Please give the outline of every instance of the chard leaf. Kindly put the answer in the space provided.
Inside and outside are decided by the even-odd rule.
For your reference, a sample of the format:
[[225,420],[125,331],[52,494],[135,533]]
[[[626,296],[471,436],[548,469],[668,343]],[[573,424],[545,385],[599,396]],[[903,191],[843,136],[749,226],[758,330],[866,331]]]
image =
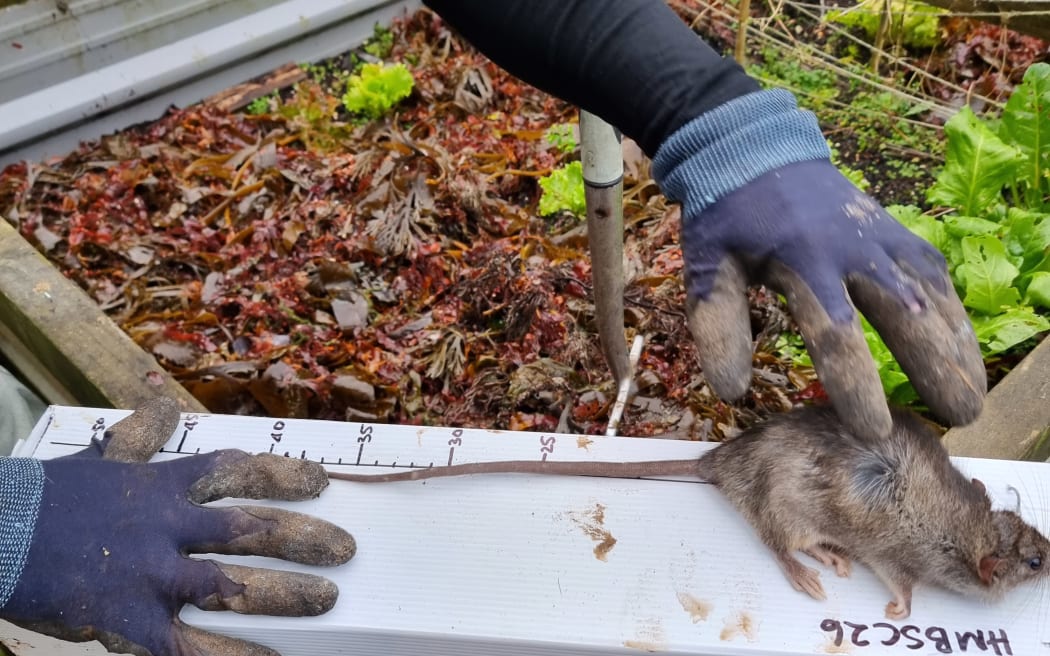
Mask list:
[[958,266],[956,272],[965,285],[964,305],[985,315],[995,315],[1020,303],[1020,292],[1012,285],[1020,270],[1011,263],[1004,244],[995,236],[987,236],[970,237],[961,240],[963,263]]
[[923,213],[920,208],[910,205],[890,205],[885,208],[889,214],[895,218],[903,225],[911,231],[931,244],[947,256],[949,248],[950,237],[945,228],[945,223],[936,218]]
[[993,221],[976,217],[957,215],[950,215],[943,218],[943,222],[949,234],[955,237],[961,238],[973,235],[996,235],[1000,229],[1000,225]]
[[1034,305],[1040,306],[1046,309],[1050,309],[1050,272],[1041,271],[1033,274],[1027,288],[1026,295],[1026,301]]
[[1039,333],[1050,329],[1050,322],[1044,317],[1035,314],[1031,307],[1016,307],[996,316],[988,317],[975,316],[971,317],[978,339],[986,356],[1003,352],[1033,337]]
[[963,108],[944,125],[947,138],[946,163],[934,185],[928,191],[927,198],[930,203],[955,208],[964,216],[980,216],[986,214],[995,203],[1000,200],[1003,187],[1014,180],[1025,159],[1018,149],[1005,143],[967,107]]
[[1008,250],[1011,254],[1022,258],[1021,271],[1027,273],[1045,269],[1050,251],[1050,214],[1043,214],[1016,208],[1010,208],[1005,223],[1007,230],[1004,237]]
[[1050,167],[1050,63],[1037,63],[1030,66],[1025,73],[1023,83],[1014,89],[1003,112],[999,133],[1006,140],[1017,146],[1024,156],[1025,161],[1019,175],[1025,186],[1026,205],[1034,210],[1043,207],[1042,197],[1047,186],[1046,174]]
[[885,393],[894,403],[906,403],[917,398],[917,394],[897,361],[878,333],[865,317],[861,316],[861,322],[865,339],[874,361]]

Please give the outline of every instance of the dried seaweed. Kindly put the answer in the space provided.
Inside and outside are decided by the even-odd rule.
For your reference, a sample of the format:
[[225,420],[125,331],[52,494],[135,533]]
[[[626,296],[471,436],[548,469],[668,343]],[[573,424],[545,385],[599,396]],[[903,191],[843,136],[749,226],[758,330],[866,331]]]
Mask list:
[[[202,105],[170,110],[159,120],[89,143],[54,161],[13,165],[0,173],[0,212],[61,271],[88,292],[115,321],[212,411],[238,414],[601,433],[615,392],[598,344],[585,232],[576,220],[537,218],[538,176],[579,156],[553,148],[542,136],[552,124],[576,121],[576,109],[521,82],[482,57],[425,9],[394,23],[391,59],[408,65],[415,79],[415,92],[388,116],[364,124],[340,110],[337,91],[309,78],[284,93],[271,113],[252,115]],[[651,181],[648,162],[629,140],[625,197],[628,336],[642,332],[648,341],[640,361],[639,396],[622,421],[622,433],[715,439],[813,392],[813,375],[761,351],[757,356],[754,393],[733,406],[718,401],[705,383],[683,317],[682,259],[677,243],[678,215]],[[775,295],[755,292],[755,325],[764,334],[776,334],[787,325]]]

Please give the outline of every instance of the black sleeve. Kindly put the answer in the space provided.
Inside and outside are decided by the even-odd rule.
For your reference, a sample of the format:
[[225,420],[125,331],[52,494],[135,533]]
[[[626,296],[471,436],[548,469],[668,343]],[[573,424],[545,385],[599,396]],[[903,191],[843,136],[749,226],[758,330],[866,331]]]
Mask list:
[[491,60],[525,82],[599,116],[638,142],[651,157],[664,139],[689,120],[729,100],[760,88],[732,58],[724,58],[703,41],[661,0],[423,0],[432,9]]

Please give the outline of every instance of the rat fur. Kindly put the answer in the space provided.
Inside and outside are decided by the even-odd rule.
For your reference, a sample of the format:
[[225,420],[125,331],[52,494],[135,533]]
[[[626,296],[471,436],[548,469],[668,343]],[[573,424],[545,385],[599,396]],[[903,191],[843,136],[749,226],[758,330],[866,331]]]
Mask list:
[[819,600],[826,597],[817,571],[802,564],[793,553],[803,552],[848,577],[851,558],[871,568],[894,596],[886,607],[886,617],[900,621],[910,615],[913,586],[919,584],[938,586],[972,597],[995,602],[1016,585],[1048,575],[1046,561],[1050,547],[1048,540],[1013,511],[994,510],[982,482],[966,478],[952,463],[937,435],[915,414],[900,408],[892,408],[893,428],[888,437],[872,441],[850,434],[830,407],[811,407],[780,415],[711,450],[700,459],[699,475],[716,486],[749,522],[772,551],[793,587]]

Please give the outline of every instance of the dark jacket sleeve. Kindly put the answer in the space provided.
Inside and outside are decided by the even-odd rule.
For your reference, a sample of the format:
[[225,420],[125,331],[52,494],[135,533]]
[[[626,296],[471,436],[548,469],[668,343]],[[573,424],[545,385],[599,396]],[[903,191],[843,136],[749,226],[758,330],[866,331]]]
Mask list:
[[491,60],[525,82],[599,116],[638,142],[650,157],[669,135],[693,118],[725,102],[760,88],[731,58],[723,58],[691,30],[662,0],[423,0],[433,10]]

